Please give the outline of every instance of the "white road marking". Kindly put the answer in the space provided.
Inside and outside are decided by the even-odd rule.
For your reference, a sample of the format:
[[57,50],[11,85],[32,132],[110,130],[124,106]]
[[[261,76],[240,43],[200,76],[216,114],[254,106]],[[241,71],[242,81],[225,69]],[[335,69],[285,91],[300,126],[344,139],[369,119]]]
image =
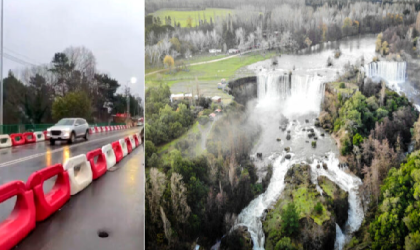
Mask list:
[[13,160],[6,162],[0,164],[0,168],[9,166],[18,163],[26,161],[39,157],[43,156],[47,154],[52,154],[63,151],[65,149],[69,149],[77,147],[83,145],[91,143],[98,141],[101,141],[116,137],[118,137],[122,135],[127,131],[122,132],[124,133],[120,133],[112,135],[102,138],[94,139],[96,140],[91,140],[84,142],[65,147],[62,147],[54,150],[36,154]]

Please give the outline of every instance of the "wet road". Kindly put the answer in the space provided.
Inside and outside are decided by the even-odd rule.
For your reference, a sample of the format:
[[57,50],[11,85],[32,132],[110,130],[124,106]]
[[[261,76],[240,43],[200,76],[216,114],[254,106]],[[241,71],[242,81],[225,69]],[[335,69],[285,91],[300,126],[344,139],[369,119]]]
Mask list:
[[[144,182],[143,147],[142,145],[118,163],[116,171],[109,171],[103,176],[96,180],[92,184],[75,196],[71,197],[69,201],[63,207],[44,222],[38,223],[34,231],[18,245],[16,249],[27,250],[95,250],[99,249],[104,250],[144,250]],[[106,238],[101,238],[97,235],[99,231],[105,231],[110,235]]]
[[[103,176],[96,180],[78,195],[72,197],[63,207],[44,222],[38,223],[34,231],[18,245],[18,249],[40,249],[44,250],[55,249],[111,249],[122,249],[133,250],[143,249],[144,243],[144,167],[143,163],[144,153],[142,145],[118,163],[116,171],[109,171]],[[67,158],[86,153],[139,131],[139,127],[127,130],[109,132],[91,136],[89,141],[79,140],[74,144],[50,146],[48,142],[44,143],[39,143],[4,149],[0,149],[0,185],[12,180],[21,180],[25,182],[32,172],[53,164],[64,162]],[[15,197],[5,202],[0,204],[0,221],[7,217],[13,209]],[[47,193],[54,184],[55,177],[44,183],[44,189]],[[106,238],[99,238],[98,233],[102,229],[110,235]]]
[[82,138],[78,138],[74,144],[69,144],[64,141],[57,141],[55,146],[51,146],[48,141],[29,144],[7,148],[0,149],[0,168],[7,162],[20,159],[42,153],[59,151],[65,148],[80,148],[84,149],[88,145],[105,145],[104,141],[110,141],[112,142],[120,138],[118,137],[120,136],[132,134],[135,132],[140,132],[140,127],[124,130],[112,131],[95,134],[91,134],[87,142]]

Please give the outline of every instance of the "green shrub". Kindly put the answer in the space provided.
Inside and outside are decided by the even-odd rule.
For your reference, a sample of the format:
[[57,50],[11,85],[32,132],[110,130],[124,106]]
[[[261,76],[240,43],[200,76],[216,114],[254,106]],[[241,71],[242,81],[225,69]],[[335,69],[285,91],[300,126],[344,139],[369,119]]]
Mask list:
[[322,204],[319,202],[315,205],[314,210],[317,214],[322,214],[323,208]]
[[274,250],[293,250],[297,249],[292,245],[291,239],[288,237],[284,237],[280,240],[279,240],[275,246]]
[[291,236],[298,232],[299,230],[299,214],[296,207],[294,203],[292,202],[287,205],[285,209],[282,210],[281,215],[281,226],[282,234],[286,235],[287,236]]
[[344,140],[342,144],[341,151],[341,155],[345,156],[345,155],[349,154],[352,150],[352,145],[349,139],[347,138],[345,139]]
[[317,147],[316,146],[316,141],[312,141],[312,143],[311,143],[313,148]]
[[204,116],[200,116],[198,119],[200,125],[204,125],[208,123],[209,122],[209,118],[210,117],[206,116],[202,115]]
[[364,139],[358,132],[357,134],[353,136],[353,145],[359,146],[363,141]]
[[346,88],[345,84],[346,83],[342,82],[339,84],[339,88],[342,89]]

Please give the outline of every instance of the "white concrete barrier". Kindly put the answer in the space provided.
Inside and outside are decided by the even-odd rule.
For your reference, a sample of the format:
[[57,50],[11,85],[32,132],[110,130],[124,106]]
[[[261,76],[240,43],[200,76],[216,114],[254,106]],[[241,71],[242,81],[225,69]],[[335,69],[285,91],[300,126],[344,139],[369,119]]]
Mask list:
[[123,153],[124,158],[128,153],[127,145],[124,139],[120,139],[119,142],[121,146]]
[[112,147],[111,144],[108,144],[102,147],[102,152],[105,156],[107,164],[107,169],[109,169],[114,166],[115,166],[116,162],[116,157]]
[[132,149],[133,151],[136,147],[135,141],[133,135],[128,136],[129,138],[129,140],[131,144]]
[[96,132],[96,131],[94,127],[91,127],[90,130],[91,134],[97,133]]
[[36,138],[36,142],[45,141],[45,136],[43,132],[34,132],[34,134]]
[[137,132],[136,135],[139,141],[139,144],[142,144],[142,140],[141,137],[140,132]]
[[64,170],[68,172],[70,183],[71,195],[75,195],[87,187],[92,181],[93,176],[91,168],[90,162],[88,162],[85,153],[77,156],[67,159],[63,165]]
[[12,142],[10,136],[5,134],[4,135],[0,135],[0,148],[4,148],[13,146],[12,145]]

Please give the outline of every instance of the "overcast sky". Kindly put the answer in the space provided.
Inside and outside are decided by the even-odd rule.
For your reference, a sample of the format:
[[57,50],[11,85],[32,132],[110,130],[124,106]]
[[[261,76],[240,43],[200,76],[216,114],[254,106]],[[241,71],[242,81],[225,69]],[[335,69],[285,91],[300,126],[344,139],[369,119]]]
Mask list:
[[[97,68],[100,72],[105,73],[118,80],[121,85],[127,83],[131,77],[137,77],[137,83],[131,87],[133,93],[139,95],[144,99],[144,0],[4,0],[4,52],[8,54],[31,63],[40,64],[49,63],[53,57],[54,53],[59,52],[70,46],[84,46],[92,51],[97,61]],[[4,77],[9,69],[15,70],[26,66],[4,58]]]

